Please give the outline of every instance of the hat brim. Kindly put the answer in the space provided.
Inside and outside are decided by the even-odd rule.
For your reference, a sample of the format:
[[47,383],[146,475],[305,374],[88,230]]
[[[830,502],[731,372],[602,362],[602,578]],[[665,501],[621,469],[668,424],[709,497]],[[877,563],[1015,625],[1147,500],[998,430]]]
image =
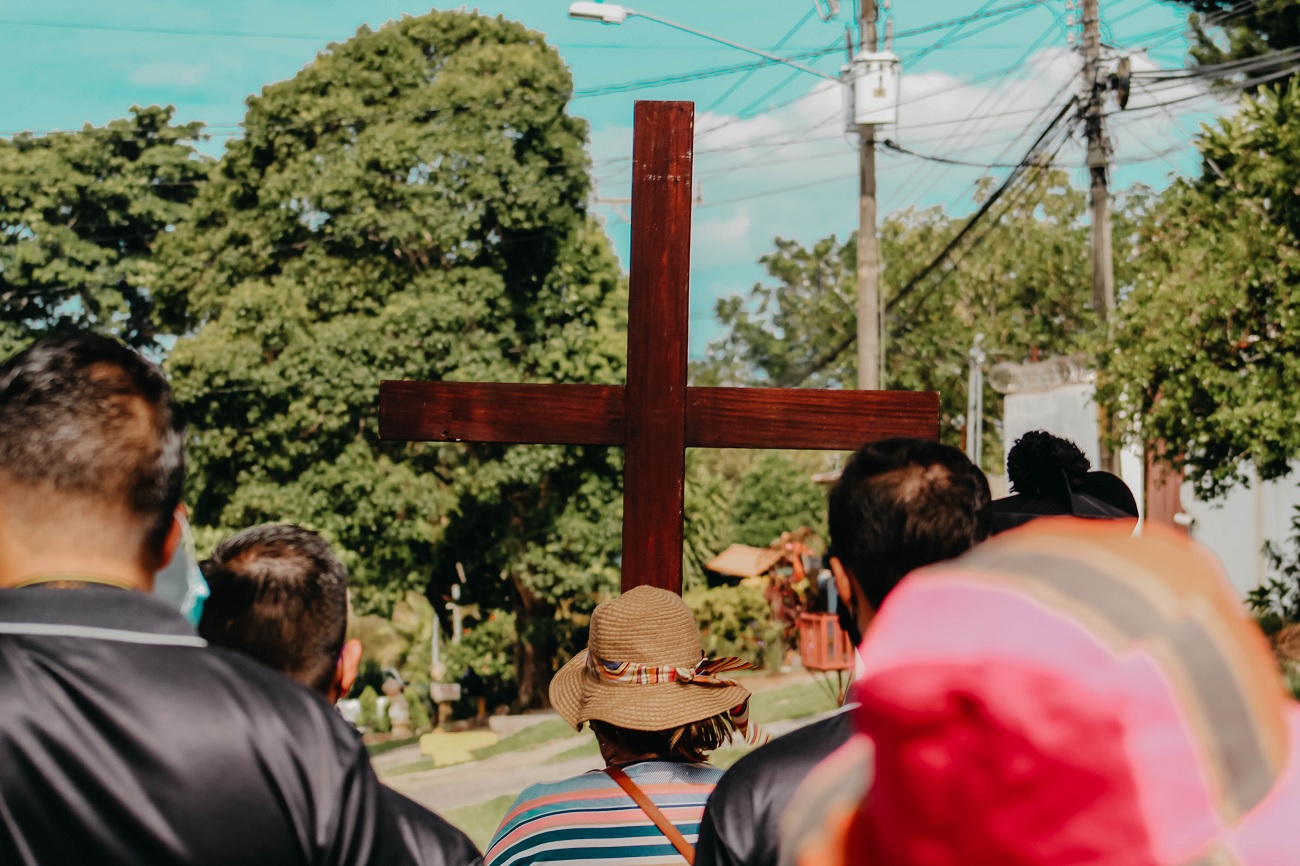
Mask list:
[[644,684],[614,682],[594,678],[586,668],[587,651],[583,649],[552,678],[549,690],[551,704],[563,719],[578,731],[583,723],[595,720],[634,730],[651,731],[667,730],[722,714],[747,702],[751,693],[744,686],[675,682]]

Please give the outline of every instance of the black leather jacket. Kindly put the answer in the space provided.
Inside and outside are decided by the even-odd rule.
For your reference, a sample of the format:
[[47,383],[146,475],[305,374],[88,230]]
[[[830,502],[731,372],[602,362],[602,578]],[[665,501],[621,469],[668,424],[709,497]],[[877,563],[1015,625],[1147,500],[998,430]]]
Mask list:
[[76,589],[31,588],[0,591],[0,864],[239,864],[245,866],[296,864],[398,864],[410,861],[392,813],[381,804],[380,788],[356,732],[318,697],[248,659],[205,646],[173,608],[149,596],[125,590],[85,585]]
[[709,798],[700,827],[694,866],[776,866],[779,850],[779,823],[798,786],[817,764],[849,739],[854,731],[852,713],[843,711],[835,715],[784,735],[740,759],[723,776]]

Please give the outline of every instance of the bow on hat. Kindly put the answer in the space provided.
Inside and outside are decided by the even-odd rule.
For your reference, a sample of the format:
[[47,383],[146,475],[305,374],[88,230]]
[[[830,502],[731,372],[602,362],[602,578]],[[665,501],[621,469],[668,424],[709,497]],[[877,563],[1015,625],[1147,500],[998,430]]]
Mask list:
[[[602,660],[588,649],[586,667],[589,672],[607,681],[643,685],[675,682],[709,686],[737,686],[735,679],[721,675],[730,671],[756,668],[755,664],[737,657],[727,657],[711,660],[704,656],[694,667],[649,664]],[[768,737],[758,724],[749,722],[749,701],[727,711],[731,720],[748,744],[759,744],[767,741]]]

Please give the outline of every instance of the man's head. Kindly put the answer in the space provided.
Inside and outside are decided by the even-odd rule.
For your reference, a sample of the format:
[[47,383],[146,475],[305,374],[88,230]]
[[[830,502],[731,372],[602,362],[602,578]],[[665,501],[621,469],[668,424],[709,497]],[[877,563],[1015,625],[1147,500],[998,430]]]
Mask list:
[[21,582],[51,570],[117,577],[139,588],[147,588],[153,572],[167,562],[180,535],[175,520],[184,475],[183,430],[168,384],[158,367],[111,338],[92,334],[73,334],[42,339],[0,365],[0,559],[6,566],[0,584]]
[[830,493],[829,526],[831,541],[831,567],[840,595],[851,612],[850,622],[860,633],[897,583],[912,570],[957,556],[988,536],[991,522],[990,492],[985,476],[960,450],[928,440],[896,438],[866,444],[854,454]]
[[332,701],[345,694],[356,677],[361,651],[360,641],[346,641],[347,605],[347,572],[342,563],[320,535],[292,524],[256,526],[222,541],[200,566],[211,589],[198,630],[209,643],[238,651],[288,675]]

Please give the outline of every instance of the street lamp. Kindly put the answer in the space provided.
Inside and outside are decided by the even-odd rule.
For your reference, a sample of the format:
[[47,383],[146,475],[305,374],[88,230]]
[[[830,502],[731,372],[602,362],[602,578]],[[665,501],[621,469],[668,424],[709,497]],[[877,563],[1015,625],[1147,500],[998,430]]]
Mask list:
[[593,21],[608,24],[622,24],[630,12],[619,5],[580,0],[580,2],[574,2],[569,9],[569,17],[579,20]]
[[779,56],[674,22],[616,4],[580,0],[569,7],[570,18],[607,24],[621,24],[631,17],[642,17],[672,28],[847,86],[847,120],[859,131],[860,154],[859,226],[857,249],[858,329],[858,388],[879,389],[883,382],[883,358],[878,279],[879,267],[876,209],[875,130],[877,126],[897,122],[900,63],[898,57],[889,51],[877,52],[877,0],[862,0],[862,36],[857,53],[839,78]]

